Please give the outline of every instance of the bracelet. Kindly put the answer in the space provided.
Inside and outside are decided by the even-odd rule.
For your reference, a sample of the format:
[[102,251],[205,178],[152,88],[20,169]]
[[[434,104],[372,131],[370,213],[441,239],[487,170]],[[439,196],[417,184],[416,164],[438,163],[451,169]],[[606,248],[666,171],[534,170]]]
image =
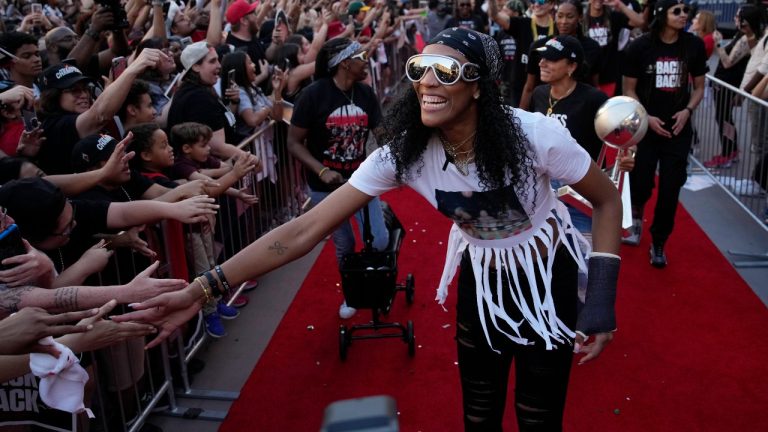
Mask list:
[[207,271],[202,274],[206,279],[210,287],[213,298],[217,298],[222,296],[222,291],[220,290],[218,282],[215,279],[210,271]]
[[198,283],[204,294],[204,301],[201,302],[204,304],[208,303],[213,300],[210,291],[210,289],[206,289],[206,288],[202,281],[203,278],[199,277],[193,281]]
[[329,170],[329,168],[327,167],[323,167],[318,173],[318,178],[321,178],[325,172]]
[[91,28],[89,28],[85,31],[85,35],[86,35],[93,39],[97,41],[100,40],[100,32],[96,31]]
[[690,115],[694,114],[693,113],[693,109],[687,106],[686,105],[685,109],[688,110]]
[[230,292],[230,286],[220,266],[216,265],[214,269],[224,288],[227,292]]

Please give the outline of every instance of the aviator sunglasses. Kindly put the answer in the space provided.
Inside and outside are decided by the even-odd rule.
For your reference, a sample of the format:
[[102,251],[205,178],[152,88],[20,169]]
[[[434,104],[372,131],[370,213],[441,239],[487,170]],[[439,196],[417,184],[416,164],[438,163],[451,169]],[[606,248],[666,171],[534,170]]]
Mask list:
[[444,85],[454,85],[460,78],[467,82],[477,81],[480,77],[480,66],[474,63],[466,63],[462,64],[454,58],[442,55],[432,54],[418,54],[409,58],[406,64],[406,75],[410,81],[415,82],[421,81],[429,69],[432,69],[434,75],[439,82]]
[[684,7],[680,7],[671,9],[671,11],[673,15],[678,16],[682,13],[687,15],[690,11],[690,8],[686,6]]

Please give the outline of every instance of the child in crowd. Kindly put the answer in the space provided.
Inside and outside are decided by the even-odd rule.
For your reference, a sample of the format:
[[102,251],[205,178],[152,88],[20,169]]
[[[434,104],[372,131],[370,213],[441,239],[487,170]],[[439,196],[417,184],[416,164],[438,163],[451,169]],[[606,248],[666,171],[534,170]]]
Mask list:
[[[167,134],[154,123],[139,124],[131,129],[133,140],[129,148],[137,153],[131,162],[133,168],[152,181],[167,187],[172,188],[183,182],[205,177],[188,175],[170,175],[174,167],[174,150],[169,144]],[[215,218],[211,217],[208,223],[189,227],[185,232],[188,261],[191,265],[193,274],[199,274],[216,264],[216,255],[214,251],[213,230]],[[223,193],[234,196],[251,205],[257,201],[255,197],[243,191],[231,189],[231,186],[253,169],[253,165],[249,165],[244,159],[233,167],[226,165],[228,172],[221,176],[215,183],[209,182],[208,195],[215,197]],[[213,337],[218,338],[226,335],[221,319],[233,319],[239,315],[237,309],[227,305],[222,297],[207,304],[203,311],[207,332]],[[247,305],[247,297],[241,295],[232,305],[241,306]],[[210,136],[210,129],[205,125],[201,136]],[[173,181],[171,177],[180,181]]]

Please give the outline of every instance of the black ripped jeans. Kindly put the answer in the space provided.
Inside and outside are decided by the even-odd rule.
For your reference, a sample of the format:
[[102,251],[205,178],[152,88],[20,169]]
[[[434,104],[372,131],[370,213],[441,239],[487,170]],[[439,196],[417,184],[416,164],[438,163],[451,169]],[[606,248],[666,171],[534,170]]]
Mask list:
[[[515,404],[519,430],[523,432],[561,431],[564,408],[573,352],[571,345],[557,345],[557,349],[548,351],[539,337],[524,322],[520,334],[536,344],[525,346],[514,343],[496,329],[485,310],[487,326],[493,347],[502,353],[496,353],[489,347],[479,320],[475,290],[475,280],[467,253],[462,259],[458,288],[457,321],[457,333],[456,337],[462,390],[465,431],[501,431],[511,364],[515,362]],[[576,322],[577,306],[577,265],[565,248],[557,250],[553,269],[552,292],[558,317],[572,330]],[[516,321],[523,319],[505,288],[502,295],[508,315]],[[519,278],[523,292],[527,294],[529,290],[526,278],[521,271]],[[490,276],[494,300],[497,304],[495,287],[496,273],[492,270]],[[542,286],[541,277],[537,272],[538,287]]]

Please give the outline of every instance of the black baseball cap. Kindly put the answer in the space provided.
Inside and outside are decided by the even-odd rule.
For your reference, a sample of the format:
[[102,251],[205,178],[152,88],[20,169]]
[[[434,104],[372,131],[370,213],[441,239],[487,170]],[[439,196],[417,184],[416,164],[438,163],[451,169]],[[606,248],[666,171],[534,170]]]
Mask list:
[[0,187],[0,206],[4,207],[17,224],[23,237],[34,242],[44,240],[54,232],[57,227],[58,221],[66,203],[66,197],[58,187],[40,177],[30,177],[11,181]]
[[89,77],[85,76],[77,67],[66,63],[62,63],[46,68],[43,72],[39,80],[41,90],[44,90],[54,88],[62,90],[67,89],[82,81],[91,81]]
[[72,167],[75,172],[84,172],[95,166],[102,161],[108,160],[118,143],[116,139],[106,134],[95,134],[84,137],[76,143],[73,149],[71,163],[72,161]]
[[563,59],[567,59],[578,64],[582,64],[584,57],[584,53],[580,42],[572,36],[561,35],[553,37],[546,42],[544,46],[537,48],[542,58],[552,61],[557,61]]

